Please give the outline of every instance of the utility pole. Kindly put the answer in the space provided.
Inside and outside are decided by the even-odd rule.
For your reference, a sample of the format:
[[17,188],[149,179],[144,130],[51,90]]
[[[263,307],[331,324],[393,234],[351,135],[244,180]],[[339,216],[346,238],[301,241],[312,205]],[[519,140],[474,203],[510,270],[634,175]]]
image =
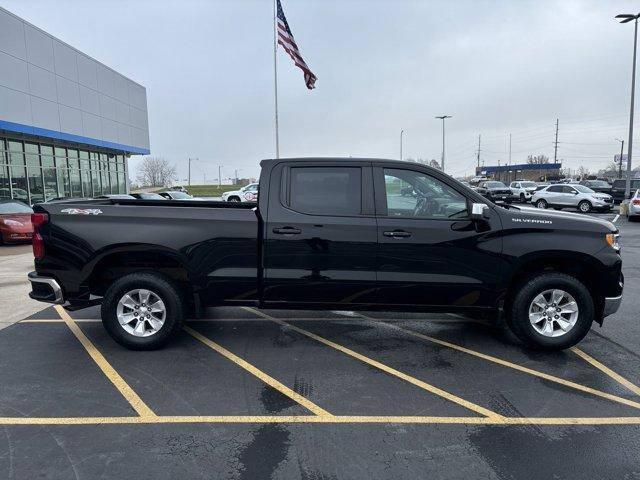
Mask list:
[[620,139],[616,138],[617,141],[621,142],[621,150],[619,160],[619,167],[618,178],[621,179],[622,177],[622,165],[623,159],[624,145],[625,141]]
[[555,143],[554,150],[554,163],[557,163],[557,159],[558,141],[558,135],[559,125],[559,121],[557,118],[556,123],[556,127],[555,140],[554,145]]
[[243,169],[237,169],[236,167],[235,172],[235,184],[238,184],[239,180],[238,172],[242,170]]
[[512,161],[512,135],[510,132],[509,137],[509,165],[511,165]]
[[445,120],[448,118],[452,118],[452,116],[448,115],[445,115],[441,116],[437,116],[434,118],[443,120],[442,121],[442,148],[441,165],[441,169],[444,173],[445,169]]
[[402,160],[403,158],[403,130],[401,130],[400,135],[400,155],[399,159]]
[[629,130],[627,166],[627,173],[625,189],[625,200],[630,197],[631,178],[632,156],[633,134],[634,104],[635,88],[636,64],[637,34],[638,30],[638,18],[640,18],[640,13],[636,14],[619,14],[614,18],[622,18],[621,23],[626,23],[635,20],[632,70],[631,99],[630,111]]
[[477,167],[480,167],[480,161],[481,143],[481,134],[479,134],[478,136],[478,140],[477,159]]
[[218,167],[218,178],[219,182],[218,183],[220,187],[222,184],[222,177],[221,179],[222,171],[222,167],[220,164]]

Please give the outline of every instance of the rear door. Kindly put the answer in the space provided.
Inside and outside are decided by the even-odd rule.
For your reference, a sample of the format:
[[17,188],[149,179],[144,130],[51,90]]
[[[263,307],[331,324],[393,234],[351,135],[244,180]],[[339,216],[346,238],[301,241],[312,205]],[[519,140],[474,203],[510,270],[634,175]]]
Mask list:
[[[391,305],[445,307],[489,306],[494,304],[500,282],[502,239],[498,233],[501,227],[499,216],[490,208],[490,219],[480,224],[469,220],[470,203],[463,193],[445,180],[420,170],[392,165],[375,167],[374,171],[379,250],[378,259],[378,289],[374,299],[376,303]],[[413,186],[416,196],[404,197],[398,193],[407,185]]]
[[546,194],[542,197],[550,204],[561,205],[563,200],[563,185],[552,185],[546,188]]
[[265,234],[264,267],[264,301],[272,305],[282,302],[313,305],[331,304],[348,306],[369,302],[375,288],[377,239],[376,222],[374,213],[371,162],[295,161],[278,164],[272,171],[269,186],[269,201]]

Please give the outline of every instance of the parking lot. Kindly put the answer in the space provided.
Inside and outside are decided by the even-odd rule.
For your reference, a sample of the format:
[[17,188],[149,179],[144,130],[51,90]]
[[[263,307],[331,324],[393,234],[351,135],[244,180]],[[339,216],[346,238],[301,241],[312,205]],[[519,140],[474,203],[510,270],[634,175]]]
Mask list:
[[103,331],[97,307],[70,313],[52,306],[0,331],[0,478],[356,478],[640,478],[640,371],[638,310],[640,306],[640,225],[618,218],[626,279],[624,303],[617,314],[607,319],[604,328],[596,326],[578,348],[559,353],[542,353],[524,349],[500,324],[448,314],[406,314],[373,312],[261,311],[250,308],[218,308],[207,311],[205,318],[190,321],[176,342],[161,351],[135,352],[120,348]]

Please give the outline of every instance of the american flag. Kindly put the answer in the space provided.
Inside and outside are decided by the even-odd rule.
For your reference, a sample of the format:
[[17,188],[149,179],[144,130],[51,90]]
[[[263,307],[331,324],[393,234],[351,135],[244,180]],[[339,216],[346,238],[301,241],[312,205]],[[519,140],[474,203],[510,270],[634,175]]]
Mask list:
[[311,71],[301,55],[285,16],[282,7],[280,0],[277,0],[277,28],[278,34],[277,38],[278,44],[280,44],[292,59],[295,65],[303,71],[306,85],[308,89],[314,89],[317,78]]

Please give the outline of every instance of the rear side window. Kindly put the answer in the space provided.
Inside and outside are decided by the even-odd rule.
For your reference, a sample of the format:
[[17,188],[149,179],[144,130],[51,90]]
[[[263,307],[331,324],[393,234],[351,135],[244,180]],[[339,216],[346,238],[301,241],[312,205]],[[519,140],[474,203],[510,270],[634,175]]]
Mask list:
[[289,205],[293,210],[303,213],[317,215],[328,215],[351,216],[360,215],[362,210],[362,200],[361,168],[357,167],[291,167],[290,172],[290,188]]
[[554,192],[559,193],[557,192],[562,192],[563,188],[562,186],[551,186],[547,188],[548,193],[549,192]]

